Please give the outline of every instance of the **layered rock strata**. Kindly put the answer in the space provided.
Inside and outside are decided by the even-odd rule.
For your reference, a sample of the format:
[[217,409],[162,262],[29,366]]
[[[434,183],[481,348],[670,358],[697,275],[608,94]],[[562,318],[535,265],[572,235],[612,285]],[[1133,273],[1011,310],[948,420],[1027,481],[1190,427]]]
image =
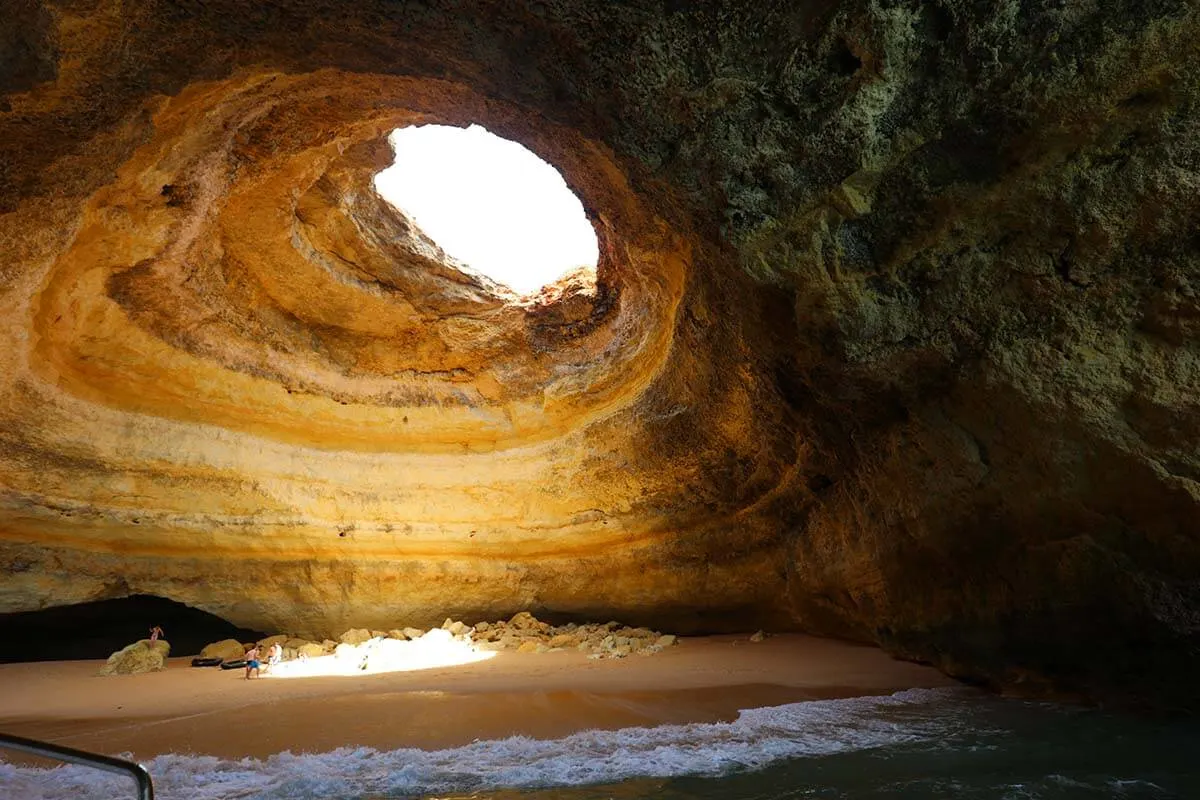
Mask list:
[[[0,611],[17,611],[135,593],[169,596],[246,626],[324,637],[353,626],[507,616],[522,608],[687,631],[791,627],[859,639],[991,684],[1129,698],[1185,690],[1200,659],[1200,319],[1197,13],[1192,3],[645,2],[387,3],[17,1],[0,38]],[[596,291],[563,285],[524,301],[462,270],[370,188],[389,161],[388,131],[423,123],[482,124],[551,160],[582,199],[602,244]]]

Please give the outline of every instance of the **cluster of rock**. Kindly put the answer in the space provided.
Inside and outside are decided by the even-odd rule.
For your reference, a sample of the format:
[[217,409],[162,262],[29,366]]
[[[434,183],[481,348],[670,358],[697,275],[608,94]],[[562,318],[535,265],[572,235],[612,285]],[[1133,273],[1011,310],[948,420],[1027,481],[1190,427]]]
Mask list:
[[[441,627],[455,639],[470,643],[483,650],[511,650],[521,653],[537,653],[572,650],[588,653],[590,658],[623,658],[634,654],[648,656],[676,644],[676,636],[644,628],[632,628],[617,622],[578,624],[555,626],[539,620],[528,612],[520,612],[507,621],[479,622],[473,625],[447,618]],[[376,639],[417,640],[427,633],[421,628],[405,627],[386,631],[356,628],[345,631],[336,641],[328,639],[318,642],[282,634],[267,637],[257,642],[264,659],[269,648],[277,642],[282,646],[284,661],[338,654],[339,648],[345,650]],[[241,659],[252,644],[229,639],[207,645],[200,654],[203,658]]]
[[143,639],[111,654],[99,671],[99,675],[104,676],[135,674],[165,670],[167,656],[170,651],[170,644],[162,639],[152,642],[148,639]]
[[233,639],[228,639],[206,645],[199,654],[203,658],[220,658],[226,661],[242,659],[247,651],[255,645],[259,646],[261,658],[265,660],[270,647],[279,642],[283,650],[283,660],[290,660],[301,657],[314,657],[332,654],[338,643],[330,640],[318,642],[283,634],[266,637],[254,643],[243,643]]
[[578,624],[572,623],[562,626],[554,626],[539,620],[528,612],[520,612],[507,621],[481,622],[470,628],[459,622],[448,620],[442,626],[454,633],[457,627],[483,649],[512,650],[522,653],[537,653],[561,650],[575,650],[588,653],[590,658],[621,658],[631,655],[651,655],[677,643],[677,637],[646,628],[632,628],[617,622]]

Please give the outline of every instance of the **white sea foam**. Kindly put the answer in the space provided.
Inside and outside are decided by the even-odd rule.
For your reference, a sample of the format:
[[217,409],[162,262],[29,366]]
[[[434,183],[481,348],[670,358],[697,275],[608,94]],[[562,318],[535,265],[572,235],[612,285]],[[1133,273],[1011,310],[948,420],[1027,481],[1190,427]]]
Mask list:
[[[675,725],[582,732],[557,740],[535,740],[522,737],[476,742],[462,747],[433,751],[410,749],[381,752],[368,748],[344,748],[321,754],[280,754],[264,759],[227,760],[201,756],[164,755],[147,762],[161,800],[228,800],[239,798],[305,800],[309,798],[406,797],[445,792],[467,792],[503,788],[537,788],[608,783],[637,777],[712,776],[748,769],[759,769],[781,759],[826,755],[936,739],[951,725],[953,690],[909,690],[888,696],[806,702],[744,711],[731,723]],[[14,800],[107,800],[128,795],[132,782],[76,766],[42,769],[19,767],[0,762],[0,796]]]

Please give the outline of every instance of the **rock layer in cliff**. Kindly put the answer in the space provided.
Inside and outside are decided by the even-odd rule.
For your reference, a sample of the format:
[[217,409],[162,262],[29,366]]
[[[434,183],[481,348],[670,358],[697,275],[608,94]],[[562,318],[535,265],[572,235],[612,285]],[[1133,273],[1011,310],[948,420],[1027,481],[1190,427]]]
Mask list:
[[[858,639],[992,685],[1138,699],[1174,691],[1193,705],[1200,654],[1200,268],[1197,263],[1200,73],[1193,69],[1200,20],[1186,1],[1058,5],[1007,2],[623,3],[565,0],[497,5],[283,2],[123,3],[22,0],[0,40],[0,610],[13,612],[142,592],[173,598],[246,626],[307,634],[505,615],[523,609],[687,631],[791,627]],[[553,163],[583,203],[601,246],[594,288],[566,280],[524,303],[460,269],[371,185],[390,160],[389,131],[428,123],[485,126]]]

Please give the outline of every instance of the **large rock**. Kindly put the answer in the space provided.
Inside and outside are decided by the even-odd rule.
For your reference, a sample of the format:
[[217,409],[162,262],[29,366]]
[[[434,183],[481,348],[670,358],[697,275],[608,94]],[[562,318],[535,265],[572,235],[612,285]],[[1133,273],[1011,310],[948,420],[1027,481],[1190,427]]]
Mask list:
[[351,629],[346,631],[339,636],[339,640],[342,644],[355,645],[361,644],[370,640],[373,638],[373,634],[370,630],[364,629]]
[[164,670],[170,650],[169,642],[160,639],[154,642],[147,639],[131,644],[112,654],[98,672],[102,676],[137,674]]
[[313,658],[326,655],[328,652],[323,645],[316,643],[310,642],[299,646],[296,650],[298,657],[309,658]]
[[[623,2],[532,0],[492,3],[288,0],[264,20],[254,2],[154,3],[27,1],[5,32],[0,94],[0,613],[137,593],[167,596],[252,628],[325,638],[346,629],[506,617],[525,608],[545,618],[616,619],[677,632],[802,629],[866,641],[990,685],[1200,706],[1200,411],[1197,163],[1200,158],[1200,10],[1188,2]],[[393,155],[385,136],[396,126],[480,121],[551,159],[580,199],[599,238],[601,262],[523,299],[458,264],[372,188]]]
[[244,656],[245,650],[243,645],[238,641],[234,639],[227,639],[206,645],[201,651],[200,656],[204,658],[220,658],[226,661],[238,660]]

